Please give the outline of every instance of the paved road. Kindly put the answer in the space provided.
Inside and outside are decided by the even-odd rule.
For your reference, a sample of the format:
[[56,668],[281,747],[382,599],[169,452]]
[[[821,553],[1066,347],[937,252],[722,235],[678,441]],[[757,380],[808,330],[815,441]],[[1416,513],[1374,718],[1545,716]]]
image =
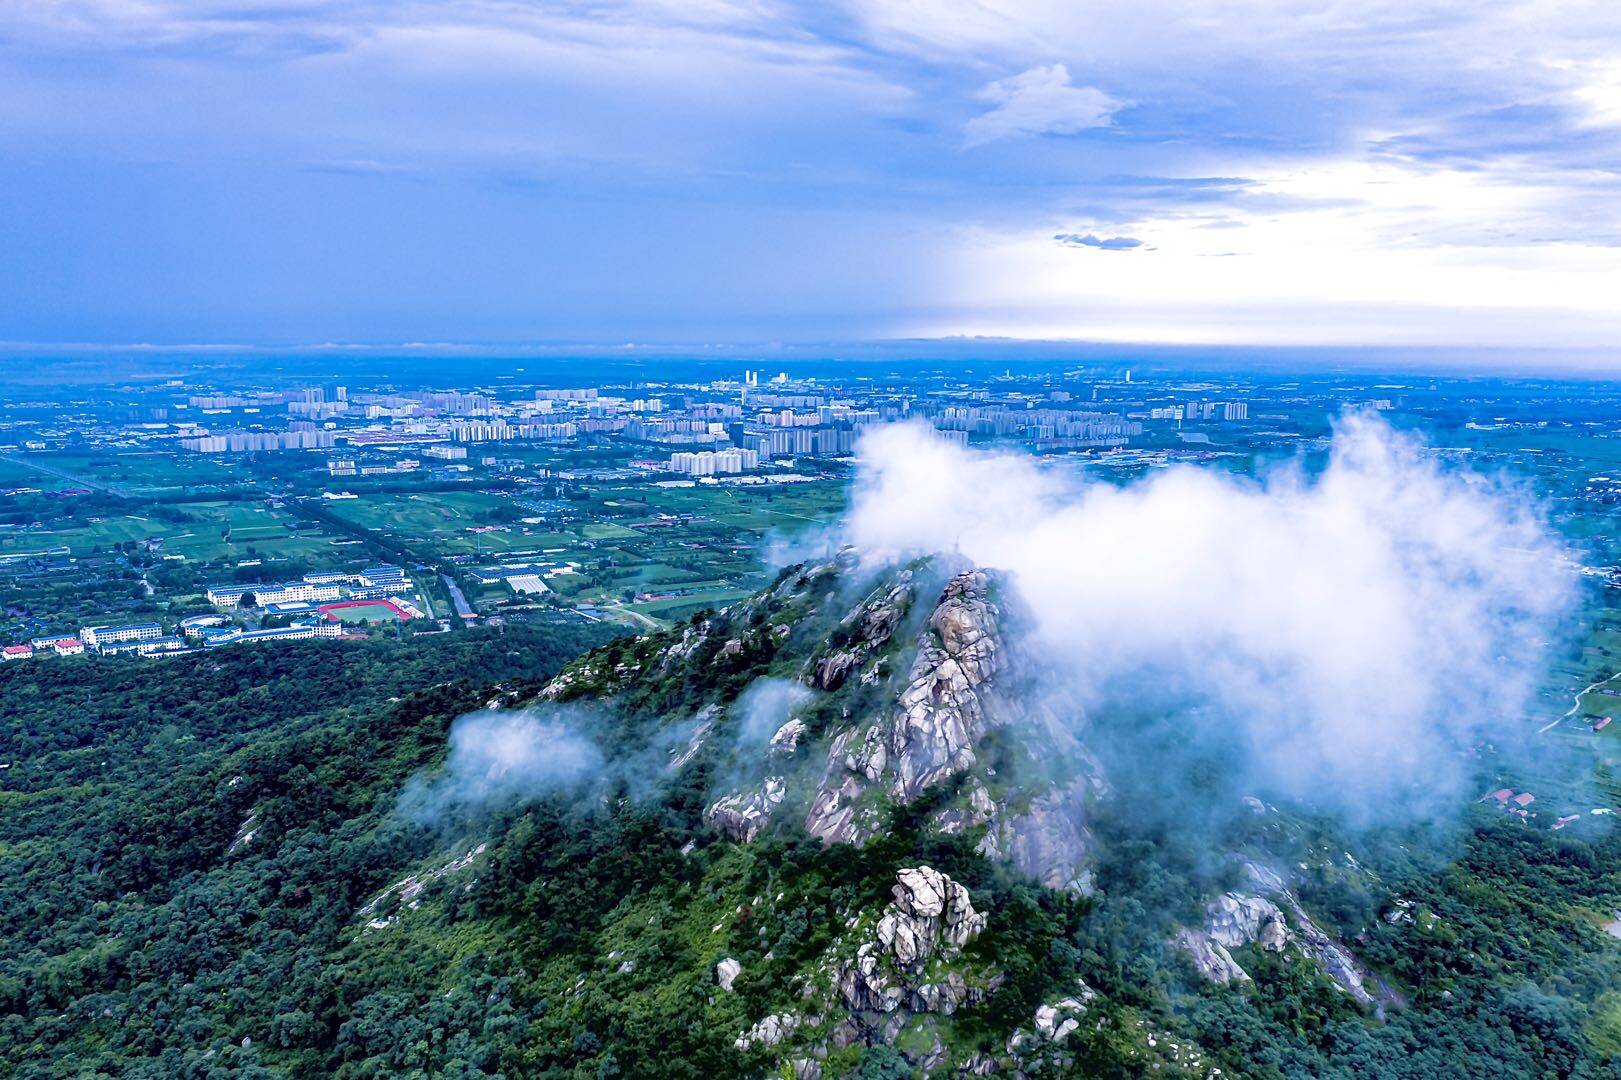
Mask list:
[[464,618],[475,617],[476,613],[468,603],[462,591],[453,578],[446,574],[441,574],[441,578],[453,602],[458,616]]
[[1573,715],[1579,710],[1582,697],[1591,692],[1617,679],[1621,679],[1621,673],[1617,673],[1606,678],[1593,683],[1576,693],[1572,707],[1567,712],[1540,728],[1538,733],[1544,733],[1556,726]]

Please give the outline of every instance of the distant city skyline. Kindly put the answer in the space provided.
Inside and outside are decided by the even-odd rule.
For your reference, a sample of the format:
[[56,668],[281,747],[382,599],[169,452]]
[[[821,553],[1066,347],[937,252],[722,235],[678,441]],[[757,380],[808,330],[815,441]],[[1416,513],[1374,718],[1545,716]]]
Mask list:
[[1039,0],[849,0],[821,5],[755,0],[613,0],[592,4],[372,3],[64,0],[19,6],[0,19],[0,340],[10,346],[299,346],[437,343],[719,346],[976,339],[1233,346],[1576,350],[1602,368],[1621,328],[1621,8],[1598,2],[1244,0],[1221,6],[1162,0],[1106,9]]

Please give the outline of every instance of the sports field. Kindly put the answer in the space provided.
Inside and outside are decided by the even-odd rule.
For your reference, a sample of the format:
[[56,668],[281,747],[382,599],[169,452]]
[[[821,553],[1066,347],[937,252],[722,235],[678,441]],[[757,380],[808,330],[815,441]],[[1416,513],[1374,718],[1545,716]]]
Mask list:
[[385,600],[370,601],[349,601],[322,605],[317,609],[330,620],[347,624],[361,624],[373,622],[396,622],[408,619],[410,615],[394,604]]

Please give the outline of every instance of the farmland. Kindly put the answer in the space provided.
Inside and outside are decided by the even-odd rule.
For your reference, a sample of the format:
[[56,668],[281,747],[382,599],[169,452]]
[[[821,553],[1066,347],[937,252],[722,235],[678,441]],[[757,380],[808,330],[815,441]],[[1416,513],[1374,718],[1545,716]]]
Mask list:
[[[788,538],[832,518],[844,502],[843,486],[835,481],[789,485],[661,487],[650,483],[591,486],[569,500],[540,503],[519,493],[491,490],[443,490],[377,493],[323,502],[321,509],[344,523],[354,536],[380,536],[403,547],[413,558],[462,566],[523,562],[572,565],[575,569],[548,578],[550,601],[629,610],[645,620],[671,621],[739,598],[763,578],[762,550],[774,537]],[[506,586],[468,582],[467,593],[481,610],[536,603],[532,598],[515,598]]]
[[263,502],[191,502],[168,508],[161,516],[155,511],[131,512],[119,515],[90,515],[81,520],[68,519],[59,525],[46,522],[0,533],[0,554],[67,547],[75,557],[91,556],[129,543],[148,544],[157,555],[176,555],[195,563],[235,562],[247,559],[301,559],[324,555],[331,547],[333,536]]
[[130,496],[152,496],[213,489],[221,491],[250,485],[254,477],[246,463],[150,450],[137,452],[33,454],[24,459],[10,459],[0,466],[0,486],[27,485],[49,490],[78,484]]

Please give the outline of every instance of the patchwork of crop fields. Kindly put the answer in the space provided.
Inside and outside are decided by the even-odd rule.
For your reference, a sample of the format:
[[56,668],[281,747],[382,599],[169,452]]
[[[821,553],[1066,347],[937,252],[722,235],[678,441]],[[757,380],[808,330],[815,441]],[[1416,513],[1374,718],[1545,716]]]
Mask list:
[[[37,521],[12,521],[0,530],[0,556],[68,550],[79,569],[53,571],[61,588],[81,579],[99,589],[118,577],[114,557],[134,543],[147,546],[160,565],[193,567],[203,580],[258,561],[272,577],[277,563],[332,567],[385,557],[435,565],[472,567],[492,563],[574,563],[572,572],[549,574],[543,594],[516,597],[507,586],[464,583],[468,596],[483,611],[561,602],[627,614],[639,624],[672,622],[745,596],[765,579],[771,546],[831,521],[844,509],[847,488],[837,479],[785,484],[663,486],[642,480],[570,483],[568,497],[534,488],[486,488],[478,483],[421,485],[395,479],[354,483],[344,499],[316,499],[325,486],[324,459],[316,454],[234,458],[151,451],[135,453],[86,451],[0,456],[0,487],[35,488],[61,500],[62,514]],[[555,468],[621,467],[641,450],[579,455],[555,448],[509,448],[501,453]],[[310,510],[262,494],[303,473],[288,496],[307,499]],[[365,546],[368,538],[384,544],[382,551]]]
[[[544,505],[554,508],[540,514],[523,506],[523,495],[471,490],[374,493],[325,503],[322,507],[355,530],[385,536],[424,560],[450,560],[467,565],[525,560],[576,563],[580,571],[548,578],[549,590],[564,602],[618,605],[655,620],[675,621],[703,608],[723,605],[748,594],[766,575],[762,551],[775,534],[787,537],[831,520],[844,506],[844,485],[830,481],[788,485],[659,487],[650,484],[604,486],[587,499]],[[512,598],[504,585],[473,588],[469,594],[482,607]]]
[[128,496],[149,496],[210,489],[223,490],[253,481],[245,463],[229,459],[187,454],[174,454],[155,451],[118,453],[35,453],[0,466],[0,486],[30,486],[49,491],[81,484],[88,487],[102,487]]
[[235,561],[247,559],[319,557],[331,551],[333,536],[328,532],[259,502],[190,502],[175,507],[170,519],[148,512],[100,516],[53,529],[48,522],[36,527],[0,532],[0,554],[68,547],[76,558],[107,551],[122,543],[153,541],[159,554],[180,555],[191,562]]

